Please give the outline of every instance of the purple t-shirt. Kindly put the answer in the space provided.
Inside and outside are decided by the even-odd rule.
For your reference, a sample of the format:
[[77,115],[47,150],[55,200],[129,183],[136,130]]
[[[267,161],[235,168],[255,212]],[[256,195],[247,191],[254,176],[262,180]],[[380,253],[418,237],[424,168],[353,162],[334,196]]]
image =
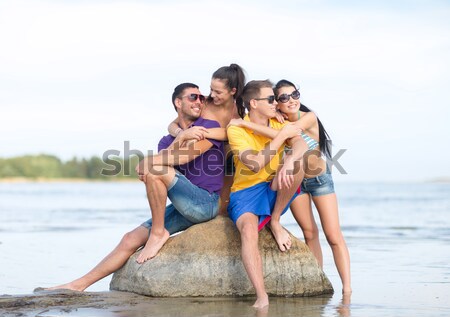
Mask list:
[[[208,139],[213,145],[210,149],[198,157],[186,164],[175,166],[175,168],[195,185],[206,190],[211,193],[214,192],[218,193],[223,186],[224,168],[224,147],[223,142],[212,139]],[[200,117],[190,126],[202,126],[206,128],[215,128],[220,127],[220,124],[216,121],[205,119]],[[161,139],[158,145],[158,152],[169,147],[171,143],[176,139],[172,136],[168,134]]]

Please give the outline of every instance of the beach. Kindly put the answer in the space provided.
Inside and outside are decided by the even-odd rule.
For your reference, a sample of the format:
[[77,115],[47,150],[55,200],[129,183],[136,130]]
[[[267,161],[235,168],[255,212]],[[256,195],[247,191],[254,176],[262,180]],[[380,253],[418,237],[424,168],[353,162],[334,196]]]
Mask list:
[[[109,292],[109,276],[80,294],[71,294],[32,292],[36,287],[48,287],[67,282],[85,273],[116,245],[123,234],[137,226],[150,216],[144,190],[140,183],[88,182],[43,182],[38,183],[0,183],[0,295],[0,313],[15,316],[144,316],[236,316],[255,316],[263,314],[269,316],[450,316],[450,185],[445,183],[384,184],[374,183],[348,183],[336,184],[340,208],[341,225],[350,251],[353,293],[351,298],[342,298],[340,280],[334,265],[330,249],[321,231],[321,242],[324,255],[324,270],[334,286],[335,295],[304,298],[272,298],[268,312],[257,312],[250,307],[253,297],[222,298],[152,298],[126,293]],[[301,239],[301,233],[292,216],[288,212],[281,220],[288,230]],[[52,297],[60,302],[62,307],[42,304]],[[27,301],[41,302],[40,306],[25,305]],[[66,298],[74,300],[72,307]]]

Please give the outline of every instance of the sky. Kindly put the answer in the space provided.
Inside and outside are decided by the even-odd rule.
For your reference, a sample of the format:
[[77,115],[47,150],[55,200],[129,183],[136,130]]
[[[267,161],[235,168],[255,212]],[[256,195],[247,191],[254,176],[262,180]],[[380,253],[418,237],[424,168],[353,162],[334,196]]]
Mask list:
[[28,154],[51,154],[66,160],[76,157],[102,156],[107,150],[117,150],[126,155],[126,146],[144,153],[156,149],[159,138],[167,132],[167,124],[177,116],[170,101],[173,88],[181,82],[193,82],[199,85],[203,94],[208,94],[211,74],[221,66],[237,63],[245,69],[248,79],[290,80],[300,87],[302,102],[316,112],[333,140],[333,154],[343,153],[337,160],[346,173],[333,169],[333,175],[336,181],[399,182],[424,181],[450,177],[450,95],[450,1],[306,1],[302,0],[266,1],[173,1],[56,1],[0,0],[0,157],[11,157]]

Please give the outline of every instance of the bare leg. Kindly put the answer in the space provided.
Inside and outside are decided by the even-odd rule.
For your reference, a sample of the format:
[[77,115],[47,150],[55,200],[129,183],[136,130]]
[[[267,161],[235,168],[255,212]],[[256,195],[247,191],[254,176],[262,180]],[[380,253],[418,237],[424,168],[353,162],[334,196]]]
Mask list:
[[265,290],[261,256],[258,247],[258,217],[251,213],[246,213],[239,217],[236,224],[241,236],[241,254],[244,266],[251,282],[255,289],[257,298],[253,306],[254,307],[259,309],[269,305],[269,301],[268,296]]
[[132,231],[125,234],[120,242],[111,253],[110,253],[87,274],[69,283],[49,288],[47,290],[64,289],[68,289],[78,291],[83,291],[94,283],[116,271],[125,264],[129,258],[138,248],[144,244],[148,237],[148,229],[142,226],[140,226]]
[[277,182],[273,180],[271,187],[273,190],[277,190],[277,196],[274,208],[272,214],[269,227],[273,234],[280,250],[284,252],[290,249],[292,242],[290,236],[286,230],[282,227],[280,223],[280,219],[282,212],[285,208],[299,187],[304,175],[302,168],[298,168],[294,176],[294,181],[291,187],[289,188],[278,189]]
[[319,231],[312,212],[311,199],[309,194],[306,193],[299,196],[291,203],[290,208],[294,217],[302,230],[304,236],[305,242],[317,260],[321,268],[323,268],[323,257],[319,237]]
[[341,230],[339,222],[338,209],[336,194],[330,194],[321,196],[313,197],[313,200],[319,214],[324,232],[328,242],[332,250],[335,263],[343,285],[343,294],[350,294],[352,291],[351,286],[350,263],[350,258],[348,249]]
[[145,183],[146,187],[147,195],[152,215],[152,226],[149,238],[143,249],[136,260],[140,264],[141,264],[157,255],[160,250],[169,238],[170,234],[164,227],[164,217],[167,199],[168,188],[175,177],[175,173],[173,168],[167,166],[159,167],[154,166],[151,173],[147,174],[147,179]]

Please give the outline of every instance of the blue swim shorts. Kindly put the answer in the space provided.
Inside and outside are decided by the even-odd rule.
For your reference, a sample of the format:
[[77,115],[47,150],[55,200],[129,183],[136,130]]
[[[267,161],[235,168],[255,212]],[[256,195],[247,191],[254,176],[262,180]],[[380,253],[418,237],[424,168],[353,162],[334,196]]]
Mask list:
[[[272,190],[270,186],[271,182],[263,182],[242,190],[230,193],[230,201],[228,207],[228,212],[229,216],[235,224],[238,218],[244,213],[249,212],[259,216],[259,224],[258,229],[261,230],[270,220],[272,211],[275,205],[277,195],[277,191]],[[298,190],[285,207],[281,214],[285,214],[291,203],[298,195]]]

